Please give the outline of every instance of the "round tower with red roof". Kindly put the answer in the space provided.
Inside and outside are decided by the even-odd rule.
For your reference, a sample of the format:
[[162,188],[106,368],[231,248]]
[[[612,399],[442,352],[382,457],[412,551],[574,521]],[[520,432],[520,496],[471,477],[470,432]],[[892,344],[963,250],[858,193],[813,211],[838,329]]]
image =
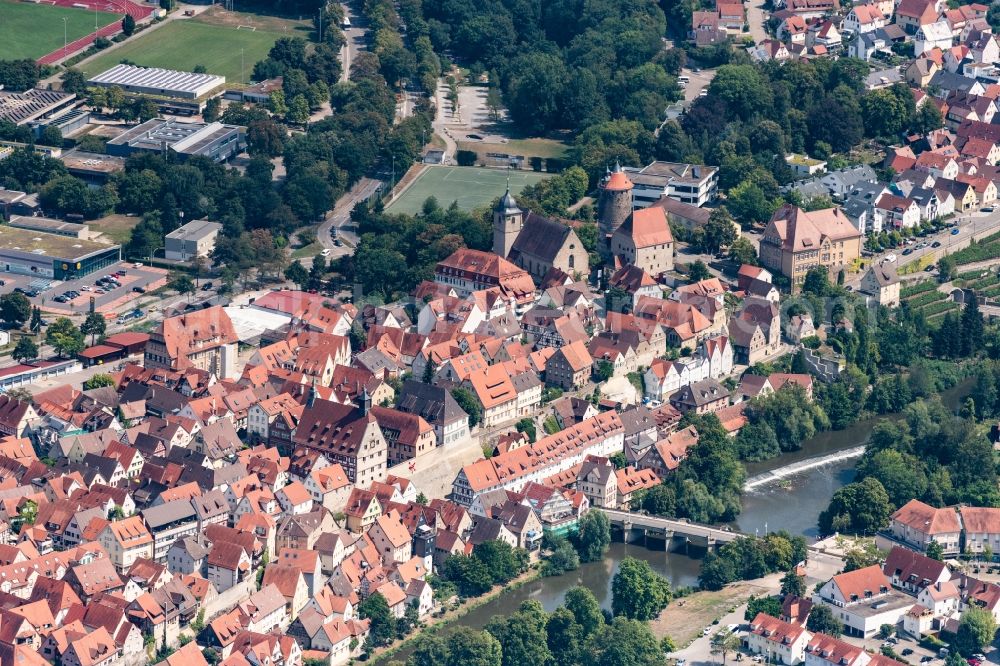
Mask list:
[[633,183],[621,168],[620,164],[616,162],[614,168],[608,171],[599,184],[598,222],[603,245],[607,246],[608,240],[611,236],[625,221],[632,212],[633,202]]

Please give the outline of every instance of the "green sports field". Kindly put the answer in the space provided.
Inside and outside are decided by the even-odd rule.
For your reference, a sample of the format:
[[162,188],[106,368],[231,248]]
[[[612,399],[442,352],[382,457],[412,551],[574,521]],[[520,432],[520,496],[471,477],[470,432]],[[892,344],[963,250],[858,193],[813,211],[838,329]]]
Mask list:
[[509,172],[511,190],[515,195],[527,186],[548,178],[550,174],[527,171],[511,171],[473,167],[441,166],[429,166],[407,190],[388,207],[388,211],[394,213],[414,214],[420,211],[425,200],[433,195],[442,206],[447,206],[456,200],[460,208],[468,210],[487,205],[504,193]]
[[174,21],[160,28],[154,29],[112,51],[79,65],[88,77],[97,75],[126,60],[141,66],[191,71],[198,65],[203,65],[208,73],[226,77],[227,83],[238,83],[249,80],[255,63],[265,58],[276,40],[284,35],[282,33],[238,28],[234,26],[212,24],[196,19]]
[[[65,36],[68,43],[94,32],[95,13],[89,10],[6,0],[0,0],[0,59],[37,59],[64,46],[63,18],[67,18]],[[112,13],[96,12],[97,26],[103,27],[119,19],[119,15]]]

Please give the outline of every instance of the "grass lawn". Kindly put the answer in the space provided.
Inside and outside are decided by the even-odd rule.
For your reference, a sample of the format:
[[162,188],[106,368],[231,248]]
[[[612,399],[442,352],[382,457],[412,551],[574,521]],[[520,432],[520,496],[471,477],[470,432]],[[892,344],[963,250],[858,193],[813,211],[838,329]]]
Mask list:
[[[260,27],[252,30],[219,23],[214,17],[205,19],[176,20],[162,27],[150,31],[112,51],[81,64],[80,68],[89,76],[94,76],[126,60],[142,66],[191,71],[198,65],[204,66],[209,73],[224,76],[230,84],[249,80],[255,63],[265,58],[276,40],[282,36],[299,34],[294,28],[284,31],[267,31]],[[274,25],[273,20],[268,22],[268,27]]]
[[548,178],[551,174],[528,171],[511,171],[473,167],[431,166],[386,210],[392,213],[414,214],[420,211],[425,200],[431,196],[435,196],[440,205],[445,207],[456,201],[464,211],[488,205],[505,191],[509,172],[511,190],[515,195],[527,186]]
[[296,249],[292,253],[292,258],[296,259],[312,257],[320,253],[323,248],[318,242],[314,242]]
[[[0,0],[0,59],[36,59],[62,47],[64,43],[63,17],[67,19],[65,37],[70,43],[94,31],[95,13],[89,10],[6,0]],[[97,12],[97,26],[103,27],[119,19],[120,15],[113,13]]]
[[651,622],[650,627],[657,639],[669,635],[679,648],[686,646],[701,635],[703,629],[748,600],[751,595],[767,594],[767,588],[752,582],[741,581],[727,586],[720,591],[702,591],[672,602],[659,616]]
[[115,243],[123,245],[129,241],[132,228],[136,226],[141,220],[141,218],[114,214],[97,220],[89,221],[88,223],[92,232],[100,232],[110,239]]

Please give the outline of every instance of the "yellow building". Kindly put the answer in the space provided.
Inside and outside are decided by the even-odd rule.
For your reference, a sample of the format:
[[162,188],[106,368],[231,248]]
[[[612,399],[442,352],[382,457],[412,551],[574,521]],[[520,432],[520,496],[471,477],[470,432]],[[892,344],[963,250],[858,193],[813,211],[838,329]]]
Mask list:
[[760,243],[760,258],[763,265],[788,277],[794,292],[802,285],[809,269],[818,266],[825,266],[832,277],[860,257],[862,235],[839,208],[835,208],[806,212],[795,206],[786,204],[773,214]]

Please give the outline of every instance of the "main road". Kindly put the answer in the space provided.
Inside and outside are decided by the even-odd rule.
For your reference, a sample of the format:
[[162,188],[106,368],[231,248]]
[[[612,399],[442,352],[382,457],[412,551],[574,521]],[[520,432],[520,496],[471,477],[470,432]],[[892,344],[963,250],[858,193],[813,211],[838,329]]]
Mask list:
[[[931,255],[935,263],[943,256],[956,252],[968,246],[973,239],[980,240],[1000,230],[1000,209],[988,213],[979,211],[962,213],[957,219],[958,226],[941,230],[918,240],[926,245],[919,249],[913,249],[910,254],[903,256],[904,247],[886,250],[868,259],[881,261],[891,254],[896,255],[896,265],[897,269]],[[857,287],[860,281],[860,275],[846,284]],[[911,274],[911,278],[917,278],[927,273],[921,272]],[[938,247],[932,247],[935,242],[939,243]]]
[[[383,185],[382,181],[365,177],[361,179],[346,193],[336,202],[334,207],[317,227],[317,240],[324,249],[331,250],[327,258],[332,259],[351,254],[359,239],[356,233],[349,228],[351,217],[351,213],[356,205],[369,199],[376,194]],[[334,241],[335,237],[342,243],[338,246]]]

